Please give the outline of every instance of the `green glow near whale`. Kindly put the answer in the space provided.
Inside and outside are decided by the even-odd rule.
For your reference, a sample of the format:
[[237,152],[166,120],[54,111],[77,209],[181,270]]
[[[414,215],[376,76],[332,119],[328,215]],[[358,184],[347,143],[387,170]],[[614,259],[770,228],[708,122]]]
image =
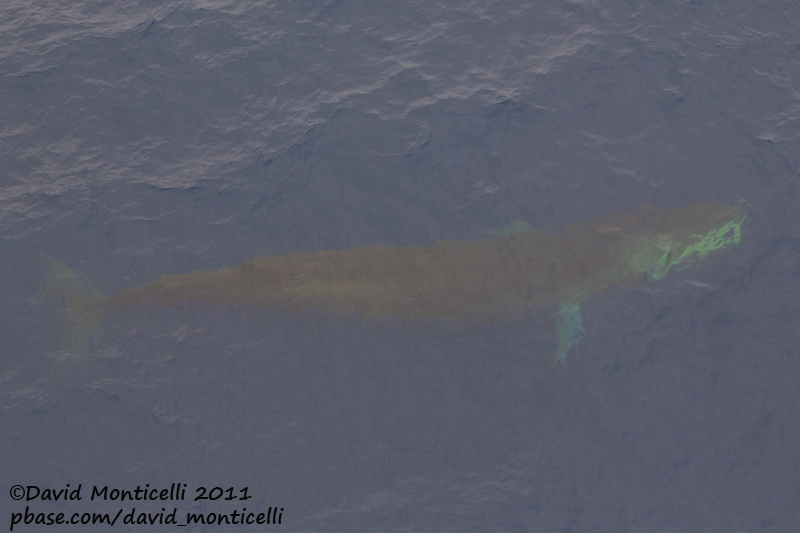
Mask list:
[[698,202],[685,207],[645,209],[633,214],[612,215],[570,226],[561,234],[544,233],[519,223],[488,238],[470,242],[441,242],[435,246],[381,246],[257,258],[239,265],[208,272],[167,275],[139,288],[120,290],[109,296],[100,294],[59,261],[49,260],[50,291],[57,295],[65,312],[64,346],[76,350],[90,339],[103,314],[125,308],[145,308],[151,305],[177,308],[201,304],[222,304],[357,315],[365,318],[434,319],[448,317],[487,323],[519,317],[525,309],[559,305],[556,360],[561,362],[583,333],[579,302],[610,287],[623,288],[642,282],[644,276],[657,280],[690,259],[703,259],[708,254],[740,243],[740,226],[747,214],[743,207]]

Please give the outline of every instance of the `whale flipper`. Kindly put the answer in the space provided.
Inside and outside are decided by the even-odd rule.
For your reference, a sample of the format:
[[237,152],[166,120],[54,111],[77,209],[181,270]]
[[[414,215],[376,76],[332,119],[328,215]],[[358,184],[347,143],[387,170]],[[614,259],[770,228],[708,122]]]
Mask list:
[[556,358],[553,364],[564,362],[571,348],[581,340],[584,329],[580,309],[579,301],[575,299],[563,302],[560,305],[558,314],[560,318],[557,325],[558,346],[556,352]]

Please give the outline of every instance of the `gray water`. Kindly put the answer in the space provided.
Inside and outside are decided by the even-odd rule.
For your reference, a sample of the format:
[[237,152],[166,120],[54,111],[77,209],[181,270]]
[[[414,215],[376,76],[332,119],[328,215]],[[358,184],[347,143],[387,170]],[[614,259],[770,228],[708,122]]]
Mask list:
[[[0,6],[0,453],[0,527],[9,528],[12,512],[98,512],[170,510],[208,512],[284,508],[281,526],[193,526],[189,531],[515,531],[618,532],[794,531],[800,521],[800,216],[798,187],[800,104],[800,7],[791,2],[357,2],[98,2],[5,0]],[[374,245],[428,245],[444,239],[472,240],[518,220],[546,230],[643,205],[678,206],[697,201],[734,204],[743,199],[749,207],[740,245],[662,280],[594,296],[582,306],[587,333],[563,365],[551,366],[556,342],[552,308],[505,323],[479,325],[457,320],[373,320],[230,306],[164,309],[153,306],[106,316],[97,339],[80,354],[59,348],[63,309],[40,292],[45,276],[41,256],[57,257],[105,293],[141,286],[165,274],[216,269],[263,256]],[[91,502],[89,488],[168,487],[186,482],[191,495],[181,502]],[[14,483],[58,489],[83,484],[83,501],[13,501],[9,491]],[[249,488],[249,501],[190,501],[199,487]],[[100,531],[110,526],[17,526],[14,531]],[[116,524],[115,531],[173,529]]]

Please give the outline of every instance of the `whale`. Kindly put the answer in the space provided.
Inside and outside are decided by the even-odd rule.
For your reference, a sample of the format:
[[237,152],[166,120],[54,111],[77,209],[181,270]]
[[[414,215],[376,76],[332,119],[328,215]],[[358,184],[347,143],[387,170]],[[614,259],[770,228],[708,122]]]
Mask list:
[[168,274],[144,285],[106,293],[99,290],[59,260],[47,258],[47,290],[60,303],[64,318],[61,341],[65,349],[78,350],[96,335],[103,316],[124,309],[144,309],[151,305],[178,309],[199,305],[230,305],[349,315],[362,319],[434,320],[448,318],[487,323],[512,320],[530,309],[552,306],[557,309],[555,362],[563,361],[583,334],[581,302],[612,287],[624,289],[640,283],[658,281],[672,271],[696,264],[709,254],[738,245],[747,212],[743,204],[695,203],[677,207],[644,207],[629,213],[611,214],[569,225],[560,233],[543,232],[521,223],[472,241],[442,241],[430,246],[373,246],[262,257],[218,270]]

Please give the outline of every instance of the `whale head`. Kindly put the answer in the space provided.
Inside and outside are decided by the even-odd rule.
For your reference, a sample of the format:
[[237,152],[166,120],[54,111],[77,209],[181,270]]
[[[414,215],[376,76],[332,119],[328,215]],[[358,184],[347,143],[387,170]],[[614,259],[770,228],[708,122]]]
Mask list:
[[683,208],[659,209],[651,209],[642,214],[640,227],[632,231],[624,255],[625,260],[633,270],[644,273],[655,279],[662,279],[672,268],[701,260],[714,251],[723,249],[739,244],[741,237],[741,225],[748,214],[743,206],[729,206],[718,204],[697,203]]

